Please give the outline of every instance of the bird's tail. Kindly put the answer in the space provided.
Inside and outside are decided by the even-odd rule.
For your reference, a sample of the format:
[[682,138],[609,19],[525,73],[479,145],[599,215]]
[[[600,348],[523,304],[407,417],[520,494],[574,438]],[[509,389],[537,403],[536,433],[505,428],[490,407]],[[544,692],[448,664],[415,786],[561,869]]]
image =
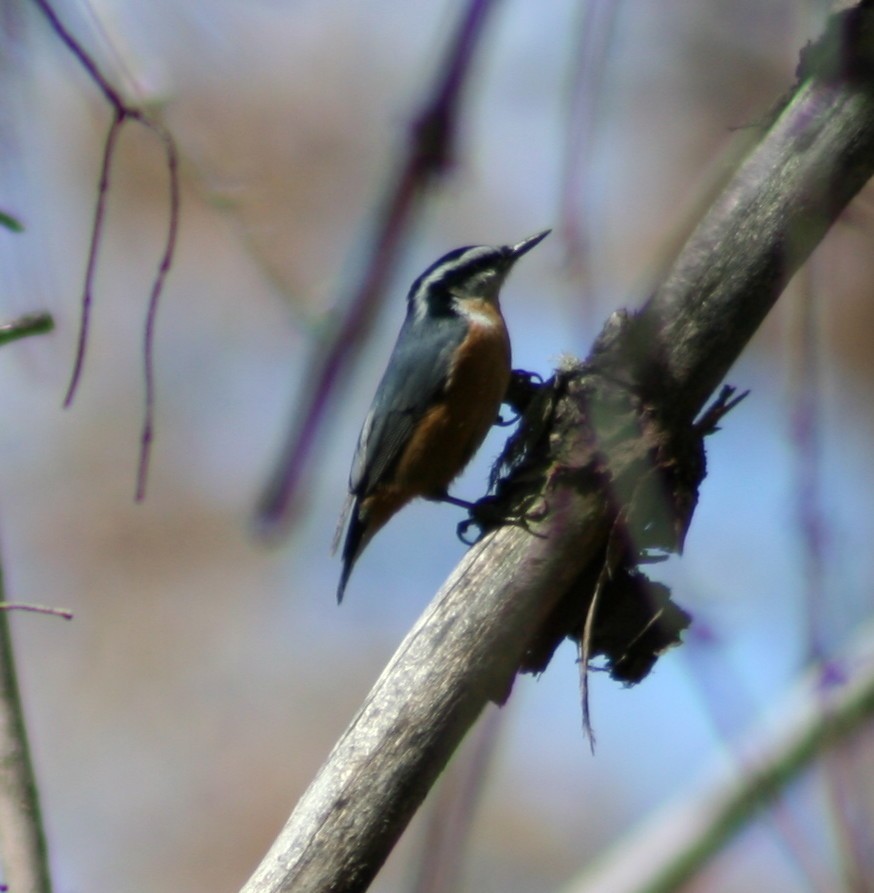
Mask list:
[[336,553],[344,530],[351,511],[356,500],[354,494],[349,493],[346,499],[340,514],[332,541],[331,550],[332,555]]
[[335,551],[341,538],[344,525],[346,531],[341,554],[343,565],[340,582],[337,590],[338,602],[342,601],[345,587],[354,565],[361,553],[373,537],[400,508],[409,501],[409,496],[400,497],[389,489],[379,493],[371,493],[365,497],[350,495],[343,510],[334,540]]
[[346,530],[341,556],[343,564],[337,592],[337,602],[341,603],[350,574],[359,555],[363,549],[369,537],[365,538],[367,526],[360,512],[360,504],[359,500],[350,495],[342,513],[334,539],[333,550],[336,551],[344,526]]

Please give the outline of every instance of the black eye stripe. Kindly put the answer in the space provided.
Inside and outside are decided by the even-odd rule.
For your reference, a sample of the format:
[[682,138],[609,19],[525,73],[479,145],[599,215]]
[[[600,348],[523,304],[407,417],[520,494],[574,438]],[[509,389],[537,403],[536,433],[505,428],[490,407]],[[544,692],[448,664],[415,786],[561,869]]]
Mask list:
[[413,301],[419,296],[424,298],[438,291],[447,292],[473,278],[479,273],[497,269],[509,258],[507,249],[484,246],[466,246],[454,250],[445,255],[434,263],[415,280],[409,291],[408,300]]

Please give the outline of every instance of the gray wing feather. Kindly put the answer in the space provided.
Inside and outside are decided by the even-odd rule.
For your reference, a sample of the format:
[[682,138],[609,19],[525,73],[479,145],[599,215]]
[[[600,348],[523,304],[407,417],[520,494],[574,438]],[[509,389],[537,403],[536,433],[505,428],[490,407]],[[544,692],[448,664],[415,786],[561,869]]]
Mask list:
[[360,433],[350,475],[350,491],[360,497],[366,496],[388,473],[412,435],[415,425],[444,389],[452,357],[466,334],[466,322],[456,317],[430,318],[423,324],[409,314],[405,321]]

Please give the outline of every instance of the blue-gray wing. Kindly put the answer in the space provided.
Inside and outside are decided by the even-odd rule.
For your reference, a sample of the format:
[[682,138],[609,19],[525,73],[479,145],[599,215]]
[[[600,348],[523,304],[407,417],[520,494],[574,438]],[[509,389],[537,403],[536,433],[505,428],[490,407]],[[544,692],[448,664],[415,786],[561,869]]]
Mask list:
[[410,438],[418,421],[439,396],[445,387],[453,355],[466,335],[466,322],[458,317],[448,316],[419,322],[410,314],[405,321],[360,433],[350,475],[350,492],[362,498],[387,478]]

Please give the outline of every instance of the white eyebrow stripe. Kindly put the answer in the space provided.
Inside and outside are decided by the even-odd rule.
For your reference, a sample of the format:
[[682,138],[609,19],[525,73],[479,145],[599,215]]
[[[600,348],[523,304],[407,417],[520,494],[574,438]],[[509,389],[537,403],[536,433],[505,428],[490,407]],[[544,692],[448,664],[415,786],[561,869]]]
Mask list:
[[454,273],[468,265],[473,261],[490,255],[494,253],[494,249],[487,246],[478,246],[470,249],[460,256],[449,262],[441,265],[430,273],[420,284],[419,291],[425,292],[436,282],[442,279],[448,274]]

